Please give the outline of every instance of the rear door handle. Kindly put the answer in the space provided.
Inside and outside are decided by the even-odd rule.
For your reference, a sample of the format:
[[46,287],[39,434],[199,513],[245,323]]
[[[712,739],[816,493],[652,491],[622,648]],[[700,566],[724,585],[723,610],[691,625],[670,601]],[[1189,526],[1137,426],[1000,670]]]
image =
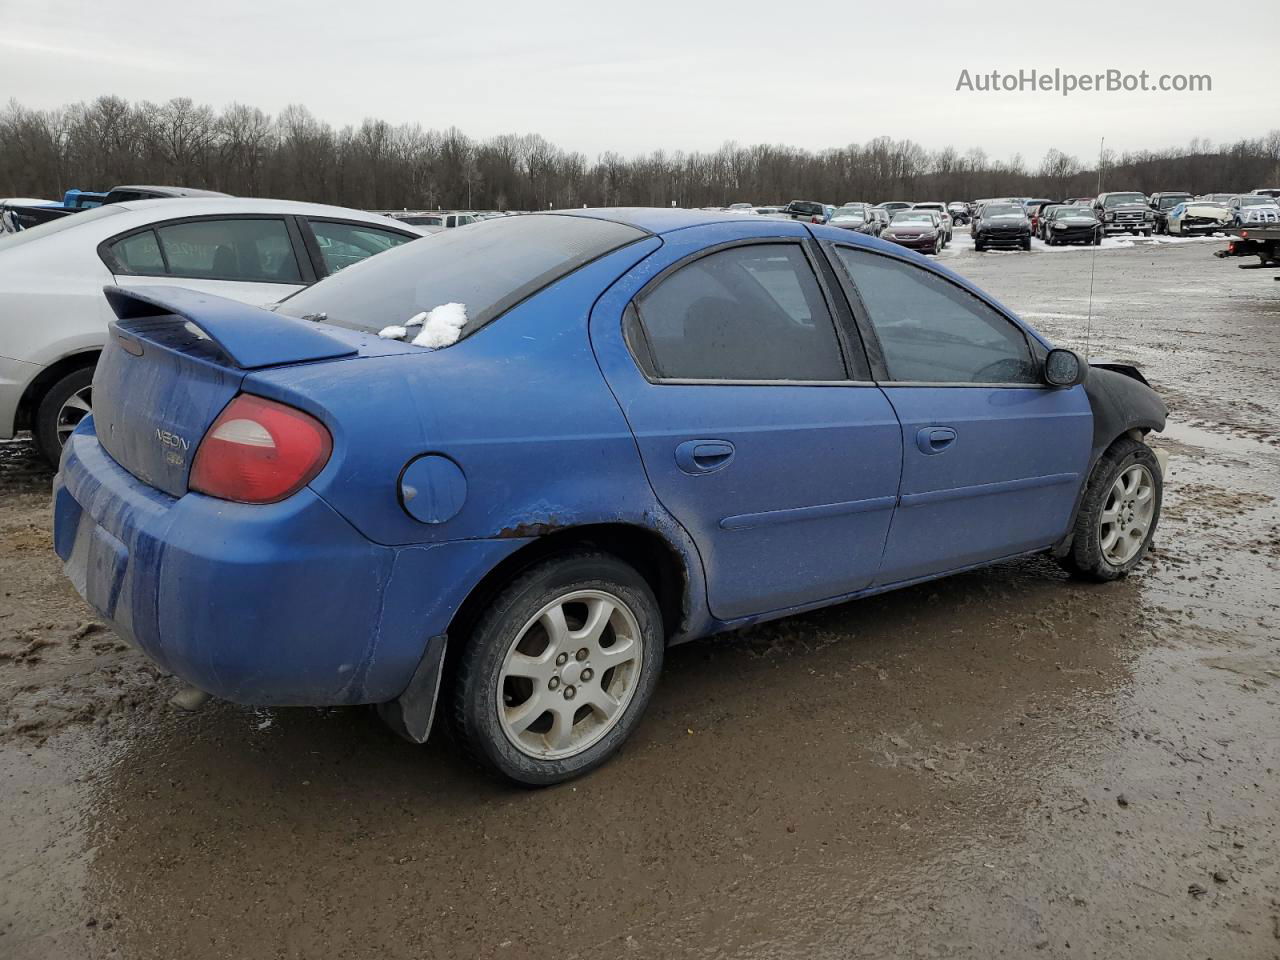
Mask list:
[[926,455],[935,455],[943,452],[951,446],[957,437],[957,433],[953,428],[932,426],[920,429],[916,436],[916,445],[921,452]]
[[691,440],[680,443],[675,449],[675,459],[678,467],[688,475],[704,475],[718,470],[728,465],[735,453],[734,445],[728,441],[718,440]]

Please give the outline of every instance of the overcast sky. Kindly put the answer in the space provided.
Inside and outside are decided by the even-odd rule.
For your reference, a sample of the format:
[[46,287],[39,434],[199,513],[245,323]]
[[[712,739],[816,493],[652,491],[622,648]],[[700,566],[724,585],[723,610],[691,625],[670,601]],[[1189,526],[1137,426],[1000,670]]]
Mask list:
[[[1280,2],[1217,10],[1198,0],[1074,0],[1070,2],[843,0],[701,2],[697,0],[561,0],[440,3],[429,0],[112,0],[0,0],[0,97],[47,108],[108,93],[158,101],[182,95],[220,107],[236,100],[274,112],[295,101],[337,126],[373,116],[432,127],[455,125],[476,138],[506,132],[535,132],[592,158],[603,150],[713,149],[725,141],[784,143],[817,149],[884,136],[913,139],[931,148],[980,146],[997,159],[1020,152],[1033,167],[1051,145],[1092,161],[1101,135],[1117,151],[1184,145],[1195,136],[1217,141],[1257,136],[1280,125],[1273,52],[1280,37]],[[1055,68],[1080,73],[1119,69],[1212,74],[1210,93],[956,93],[960,72]]]

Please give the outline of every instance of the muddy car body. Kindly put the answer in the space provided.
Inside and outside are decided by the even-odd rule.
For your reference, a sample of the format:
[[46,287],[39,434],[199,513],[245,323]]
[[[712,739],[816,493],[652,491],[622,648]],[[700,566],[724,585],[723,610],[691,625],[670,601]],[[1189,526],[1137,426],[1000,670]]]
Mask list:
[[[95,381],[96,408],[69,439],[55,483],[55,547],[75,587],[127,639],[200,690],[245,704],[376,704],[394,729],[416,742],[427,738],[438,697],[464,750],[494,771],[525,784],[555,783],[601,764],[637,725],[669,644],[1045,550],[1083,576],[1114,580],[1142,560],[1159,516],[1162,470],[1141,436],[1164,426],[1165,406],[1131,367],[1085,367],[966,281],[902,248],[838,228],[693,211],[607,210],[502,218],[386,252],[298,294],[273,312],[182,289],[107,290],[116,320]],[[449,316],[452,338],[433,326]]]

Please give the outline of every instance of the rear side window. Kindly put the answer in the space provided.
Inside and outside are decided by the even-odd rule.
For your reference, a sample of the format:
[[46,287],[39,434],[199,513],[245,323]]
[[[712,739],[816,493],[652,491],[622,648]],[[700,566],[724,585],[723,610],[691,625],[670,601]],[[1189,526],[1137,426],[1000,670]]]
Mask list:
[[966,291],[930,271],[893,258],[844,247],[836,247],[838,256],[851,278],[881,346],[891,381],[963,384],[1040,383],[1025,334],[1014,323]]
[[156,227],[155,231],[168,268],[168,274],[177,277],[256,282],[301,283],[301,276],[287,228],[282,219],[235,218],[180,222]]
[[148,275],[165,274],[164,261],[154,232],[149,230],[122,239],[112,245],[111,250],[116,260],[132,274]]
[[[815,276],[800,246],[791,244],[762,244],[730,248],[704,256],[670,273],[636,302],[641,330],[628,332],[642,365],[656,378],[743,381],[839,381],[847,377],[833,323]],[[644,341],[637,345],[637,332]]]
[[365,225],[326,221],[312,220],[310,224],[328,273],[332,274],[376,254],[384,252],[413,238],[402,234]]
[[327,323],[371,333],[407,321],[419,313],[449,303],[463,303],[468,320],[462,330],[463,338],[537,291],[595,259],[648,235],[645,231],[615,222],[570,215],[541,214],[485,220],[462,229],[445,231],[421,243],[406,243],[384,254],[371,257],[288,298],[277,309],[288,316],[323,318]]

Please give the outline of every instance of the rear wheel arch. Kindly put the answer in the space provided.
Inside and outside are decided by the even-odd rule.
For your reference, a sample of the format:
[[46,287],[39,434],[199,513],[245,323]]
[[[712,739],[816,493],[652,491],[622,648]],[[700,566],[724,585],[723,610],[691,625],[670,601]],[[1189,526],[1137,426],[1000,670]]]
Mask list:
[[650,587],[658,601],[665,635],[669,638],[681,631],[690,614],[691,580],[687,561],[679,549],[659,532],[636,524],[622,523],[598,523],[565,528],[539,536],[499,562],[471,590],[455,612],[446,631],[450,638],[465,639],[493,598],[526,570],[552,557],[588,551],[610,554],[635,569]]
[[68,374],[76,370],[95,367],[101,352],[97,347],[68,355],[43,368],[39,374],[28,384],[18,404],[15,428],[20,429],[31,427],[35,412],[44,396],[50,388]]

